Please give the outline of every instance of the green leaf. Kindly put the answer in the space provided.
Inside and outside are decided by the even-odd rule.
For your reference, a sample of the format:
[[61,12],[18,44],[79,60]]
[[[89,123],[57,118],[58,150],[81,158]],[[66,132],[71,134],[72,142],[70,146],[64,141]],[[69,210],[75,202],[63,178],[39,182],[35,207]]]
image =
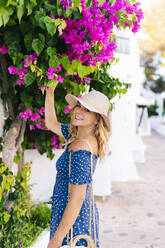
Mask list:
[[14,10],[12,7],[1,7],[0,10],[0,26],[3,26],[1,25],[5,26],[8,22],[10,18],[11,15],[13,14]]
[[56,27],[55,23],[50,17],[46,16],[44,19],[44,22],[46,26],[48,32],[52,37],[56,32]]
[[8,47],[8,54],[11,56],[17,56],[18,54],[19,52],[20,54],[21,48],[20,44],[17,43],[17,42],[13,42],[9,44]]
[[88,73],[86,66],[83,66],[81,63],[81,61],[78,65],[78,73],[81,79],[85,78],[83,77],[89,74]]
[[47,53],[50,57],[54,55],[56,55],[56,48],[54,47],[48,47],[47,49]]
[[29,72],[28,72],[25,77],[24,79],[25,83],[25,85],[26,87],[30,85],[35,81],[36,77],[35,73]]
[[45,36],[41,33],[39,33],[39,37],[43,44],[45,43]]
[[40,11],[37,11],[34,17],[38,25],[44,30],[45,28],[44,17],[45,19],[45,13]]
[[13,31],[7,31],[4,33],[4,37],[5,43],[8,47],[11,43],[15,42],[16,43],[20,43],[21,38],[20,40],[20,34],[18,32],[20,31],[17,29]]
[[25,35],[24,38],[24,43],[27,50],[28,51],[30,51],[32,48],[32,43],[33,37],[32,33],[29,33]]
[[78,71],[78,66],[79,62],[77,60],[73,60],[72,64],[70,65],[67,71],[69,75],[70,74],[71,75]]
[[24,11],[24,6],[22,5],[20,6],[18,6],[17,9],[17,16],[20,24]]
[[54,55],[50,57],[49,62],[49,67],[52,67],[57,68],[61,63],[61,61],[57,55]]
[[61,62],[65,70],[68,70],[70,65],[69,59],[67,55],[65,55],[61,58]]
[[20,155],[18,154],[14,156],[14,161],[13,159],[14,163],[18,164],[18,163],[20,159]]
[[38,55],[43,51],[44,47],[44,43],[39,39],[34,39],[32,43],[32,47],[33,49]]
[[[65,12],[65,17],[69,18],[70,17],[72,13],[72,9],[68,8],[67,8]],[[80,0],[78,0],[78,1],[79,1]]]
[[49,80],[47,84],[47,86],[51,87],[52,86],[56,86],[58,83],[58,81],[53,79],[51,80]]
[[98,0],[101,6],[103,4],[105,0]]
[[80,12],[82,11],[82,7],[81,2],[80,0],[74,0],[73,4],[73,8],[78,8]]

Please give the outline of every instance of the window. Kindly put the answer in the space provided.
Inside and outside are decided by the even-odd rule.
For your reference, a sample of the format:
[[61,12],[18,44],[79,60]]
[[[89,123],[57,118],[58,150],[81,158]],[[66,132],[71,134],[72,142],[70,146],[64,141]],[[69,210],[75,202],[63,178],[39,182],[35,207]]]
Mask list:
[[116,52],[120,53],[129,54],[130,54],[130,39],[128,38],[117,36],[116,39],[116,43],[117,47]]

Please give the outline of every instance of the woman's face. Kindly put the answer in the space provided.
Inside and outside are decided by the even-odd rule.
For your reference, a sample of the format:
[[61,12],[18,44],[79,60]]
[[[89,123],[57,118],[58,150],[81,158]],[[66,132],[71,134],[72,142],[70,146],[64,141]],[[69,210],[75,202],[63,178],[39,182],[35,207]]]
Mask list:
[[97,122],[96,114],[95,112],[91,112],[91,111],[87,109],[78,102],[77,103],[73,111],[72,120],[72,125],[77,126],[91,126],[96,124]]

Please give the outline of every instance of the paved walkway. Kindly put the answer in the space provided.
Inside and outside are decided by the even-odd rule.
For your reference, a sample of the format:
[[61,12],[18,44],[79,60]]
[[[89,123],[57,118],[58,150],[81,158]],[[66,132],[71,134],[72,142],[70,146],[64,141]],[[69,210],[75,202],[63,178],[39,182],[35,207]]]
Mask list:
[[112,182],[112,195],[104,201],[97,199],[97,205],[100,211],[100,248],[165,248],[165,138],[154,132],[150,137],[143,137],[143,140],[147,147],[146,152],[146,164],[137,164],[137,169],[141,179],[138,181],[122,182]]

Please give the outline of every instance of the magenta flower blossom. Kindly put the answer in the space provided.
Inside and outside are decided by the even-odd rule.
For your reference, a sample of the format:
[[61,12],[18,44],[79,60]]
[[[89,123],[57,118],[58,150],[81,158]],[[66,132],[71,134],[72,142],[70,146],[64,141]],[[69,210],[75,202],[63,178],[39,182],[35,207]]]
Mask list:
[[41,107],[38,111],[38,113],[42,116],[43,116],[45,111],[44,107]]
[[20,79],[22,80],[24,78],[25,74],[25,72],[28,70],[24,68],[20,68],[22,69],[16,73],[18,74]]
[[89,77],[84,77],[84,81],[88,83],[92,82],[91,81],[91,78]]
[[39,146],[36,142],[34,145],[35,150],[36,149],[40,148],[39,147]]
[[4,45],[1,47],[0,48],[0,53],[5,54],[9,53],[8,52],[8,48]]
[[56,71],[56,68],[52,67],[51,66],[48,70],[48,72],[46,72],[46,77],[47,75],[48,79],[51,79],[49,80],[53,79],[54,76]]
[[37,130],[38,129],[42,129],[43,131],[43,128],[41,124],[42,123],[36,123]]
[[40,117],[40,115],[36,113],[33,113],[31,116],[31,121],[37,121]]
[[18,69],[12,65],[9,67],[8,68],[9,73],[13,75],[18,73]]
[[53,136],[51,139],[51,144],[53,149],[63,148],[62,147],[62,145],[58,142],[61,142],[60,138],[58,137],[60,136]]
[[71,110],[71,105],[70,107],[69,105],[65,107],[64,112],[66,114],[68,114]]
[[35,130],[35,129],[34,125],[31,125],[29,126],[30,130]]
[[64,79],[61,75],[58,75],[57,80],[58,82],[63,83]]
[[32,111],[30,109],[26,109],[24,112],[20,112],[19,115],[21,118],[22,118],[26,121],[29,119],[32,114]]
[[37,56],[38,56],[36,52],[34,54],[30,54],[30,61],[36,61],[37,60]]
[[41,85],[43,86],[38,87],[38,89],[42,91],[44,88],[45,90],[45,86]]
[[25,85],[25,83],[23,79],[18,79],[20,80],[17,80],[16,84],[19,85]]
[[20,106],[18,106],[18,110],[21,110],[23,108]]
[[[74,59],[79,60],[86,65],[95,65],[99,62],[106,63],[114,57],[114,53],[116,46],[114,42],[110,40],[110,37],[113,32],[114,24],[119,28],[118,24],[120,16],[118,11],[122,12],[129,21],[131,21],[132,32],[137,32],[140,27],[140,22],[143,17],[142,12],[139,8],[138,10],[139,4],[127,4],[127,0],[117,0],[112,3],[108,1],[103,3],[101,7],[97,0],[93,0],[93,4],[88,8],[86,9],[85,0],[81,0],[82,12],[82,18],[78,20],[68,19],[64,19],[67,25],[63,32],[61,36],[65,41],[69,48],[67,52],[70,62]],[[132,16],[132,15],[134,15],[134,20]]]
[[60,5],[64,8],[62,9],[66,9],[72,6],[72,1],[70,0],[61,0],[61,1]]
[[39,147],[39,146],[36,142],[34,145],[35,150],[36,149],[40,148]]
[[29,65],[30,60],[31,59],[27,58],[22,62],[24,63],[24,67],[27,68]]

